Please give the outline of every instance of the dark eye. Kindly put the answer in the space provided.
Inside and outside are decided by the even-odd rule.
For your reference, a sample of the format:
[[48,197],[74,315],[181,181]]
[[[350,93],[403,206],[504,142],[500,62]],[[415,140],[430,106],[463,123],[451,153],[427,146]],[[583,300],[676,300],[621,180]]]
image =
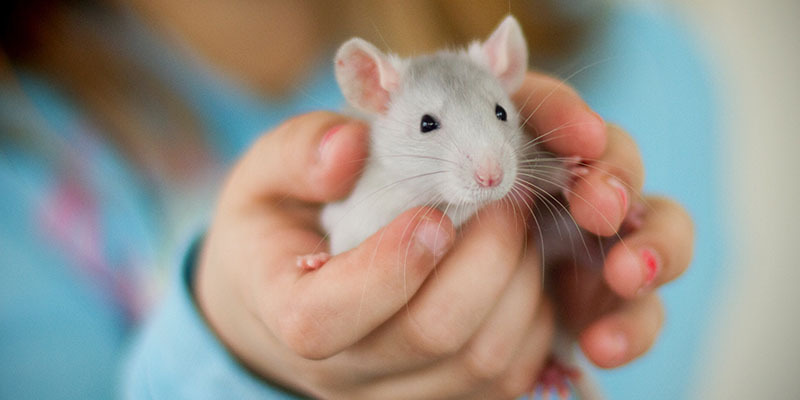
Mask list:
[[496,105],[495,111],[496,115],[497,118],[502,121],[506,121],[507,119],[507,115],[505,109],[499,105]]
[[427,133],[431,131],[439,128],[440,126],[439,122],[431,116],[427,114],[424,114],[421,120],[420,129],[421,133]]

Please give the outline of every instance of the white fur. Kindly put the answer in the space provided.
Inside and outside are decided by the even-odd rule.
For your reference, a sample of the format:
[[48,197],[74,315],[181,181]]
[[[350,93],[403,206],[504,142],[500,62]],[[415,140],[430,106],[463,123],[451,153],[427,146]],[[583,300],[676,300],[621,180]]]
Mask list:
[[514,17],[508,15],[485,42],[473,42],[468,49],[469,55],[476,61],[486,66],[500,82],[507,92],[512,93],[519,89],[527,70],[528,62],[528,54],[526,42],[520,26]]
[[[518,22],[509,15],[484,43],[473,43],[467,51],[445,51],[404,60],[383,53],[370,43],[358,38],[347,40],[336,53],[336,76],[345,97],[351,105],[372,115],[371,150],[364,173],[349,198],[326,206],[322,215],[322,223],[329,235],[332,255],[354,247],[405,210],[422,205],[438,206],[458,226],[474,214],[482,205],[507,195],[517,177],[518,159],[517,149],[522,145],[523,136],[518,114],[509,96],[519,87],[527,68],[527,48]],[[496,188],[480,187],[473,178],[477,167],[486,160],[498,161],[503,171],[503,180]],[[427,133],[420,133],[420,120],[426,113],[440,121],[440,129]],[[494,112],[498,104],[507,111],[507,121],[499,121]]]
[[[377,113],[385,111],[392,93],[396,91],[399,85],[399,80],[403,70],[403,62],[396,56],[387,56],[370,43],[360,38],[352,38],[343,44],[337,52],[335,59],[335,67],[336,77],[345,99],[354,107],[365,112]],[[371,70],[372,74],[367,76],[362,73],[366,69]]]
[[[350,197],[341,202],[329,205],[323,210],[322,223],[329,235],[332,253],[336,254],[354,247],[405,210],[415,206],[434,205],[446,212],[456,226],[471,217],[480,206],[507,195],[516,178],[518,163],[517,149],[521,146],[523,137],[518,114],[510,98],[510,83],[501,81],[510,77],[508,71],[525,71],[525,67],[514,64],[527,58],[527,50],[515,20],[506,18],[483,47],[486,51],[477,53],[468,51],[443,51],[430,55],[401,60],[386,55],[370,44],[360,39],[348,40],[337,53],[337,78],[348,101],[360,110],[372,112],[371,152],[364,173]],[[490,188],[481,187],[474,179],[476,168],[487,159],[499,163],[503,171],[503,180],[498,186]],[[440,121],[441,128],[428,133],[420,133],[420,120],[425,113]],[[372,94],[363,92],[368,88],[387,91],[388,104],[375,104]],[[506,110],[507,121],[497,119],[495,108],[498,104]],[[491,60],[492,55],[500,56],[503,60]],[[522,75],[509,78],[520,82]],[[526,53],[512,55],[511,51]],[[492,69],[492,65],[505,67]]]

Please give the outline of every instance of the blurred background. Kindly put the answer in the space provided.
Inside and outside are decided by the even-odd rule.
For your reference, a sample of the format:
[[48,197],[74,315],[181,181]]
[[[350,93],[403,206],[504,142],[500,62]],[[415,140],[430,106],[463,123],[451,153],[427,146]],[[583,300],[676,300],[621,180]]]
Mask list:
[[692,381],[691,397],[701,399],[778,398],[800,398],[800,347],[796,339],[800,333],[800,293],[796,285],[800,278],[800,269],[796,254],[800,228],[800,215],[795,208],[800,202],[800,169],[793,163],[800,140],[800,2],[789,0],[763,1],[675,0],[671,5],[690,26],[711,65],[712,77],[717,90],[720,114],[719,171],[721,186],[719,207],[723,212],[722,226],[728,241],[725,248],[719,292],[711,300],[713,313],[705,316],[710,322],[704,336],[699,369]]
[[[203,229],[224,172],[257,135],[292,115],[320,108],[339,109],[343,102],[330,72],[330,55],[336,44],[355,34],[405,55],[485,36],[508,10],[522,19],[530,43],[532,65],[569,81],[605,119],[619,123],[636,136],[645,159],[648,191],[675,197],[689,209],[697,225],[695,262],[685,275],[662,291],[668,318],[662,336],[648,355],[621,369],[597,372],[610,399],[800,399],[800,289],[800,270],[794,254],[800,234],[800,172],[794,163],[800,142],[800,0],[553,0],[447,1],[243,2],[234,12],[231,3],[133,0],[95,1],[55,1],[8,2],[2,6],[0,69],[0,276],[0,398],[112,398],[127,343],[157,302],[187,240]],[[283,36],[295,28],[304,35]],[[305,40],[302,47],[285,39]]]

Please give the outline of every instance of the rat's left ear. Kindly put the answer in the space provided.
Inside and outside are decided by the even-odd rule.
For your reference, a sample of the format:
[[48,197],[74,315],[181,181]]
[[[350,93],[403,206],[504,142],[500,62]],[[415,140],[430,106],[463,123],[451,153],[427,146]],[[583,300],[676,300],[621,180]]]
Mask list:
[[399,85],[399,73],[388,56],[383,53],[371,44],[359,38],[353,38],[343,44],[337,52],[335,59],[335,71],[337,80],[344,96],[351,105],[363,111],[382,114],[387,110],[392,93],[396,91]]
[[469,54],[474,60],[487,66],[492,74],[499,79],[505,90],[509,93],[514,93],[520,86],[527,70],[528,54],[527,45],[518,21],[510,14],[500,24],[485,42],[472,44],[468,49]]

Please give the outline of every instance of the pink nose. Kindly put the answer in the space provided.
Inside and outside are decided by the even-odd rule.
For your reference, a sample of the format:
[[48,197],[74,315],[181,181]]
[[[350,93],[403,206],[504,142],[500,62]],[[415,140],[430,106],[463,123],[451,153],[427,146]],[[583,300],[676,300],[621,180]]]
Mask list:
[[482,187],[486,187],[488,188],[497,186],[502,182],[503,176],[503,171],[500,165],[496,161],[488,160],[480,164],[474,174],[475,181]]

